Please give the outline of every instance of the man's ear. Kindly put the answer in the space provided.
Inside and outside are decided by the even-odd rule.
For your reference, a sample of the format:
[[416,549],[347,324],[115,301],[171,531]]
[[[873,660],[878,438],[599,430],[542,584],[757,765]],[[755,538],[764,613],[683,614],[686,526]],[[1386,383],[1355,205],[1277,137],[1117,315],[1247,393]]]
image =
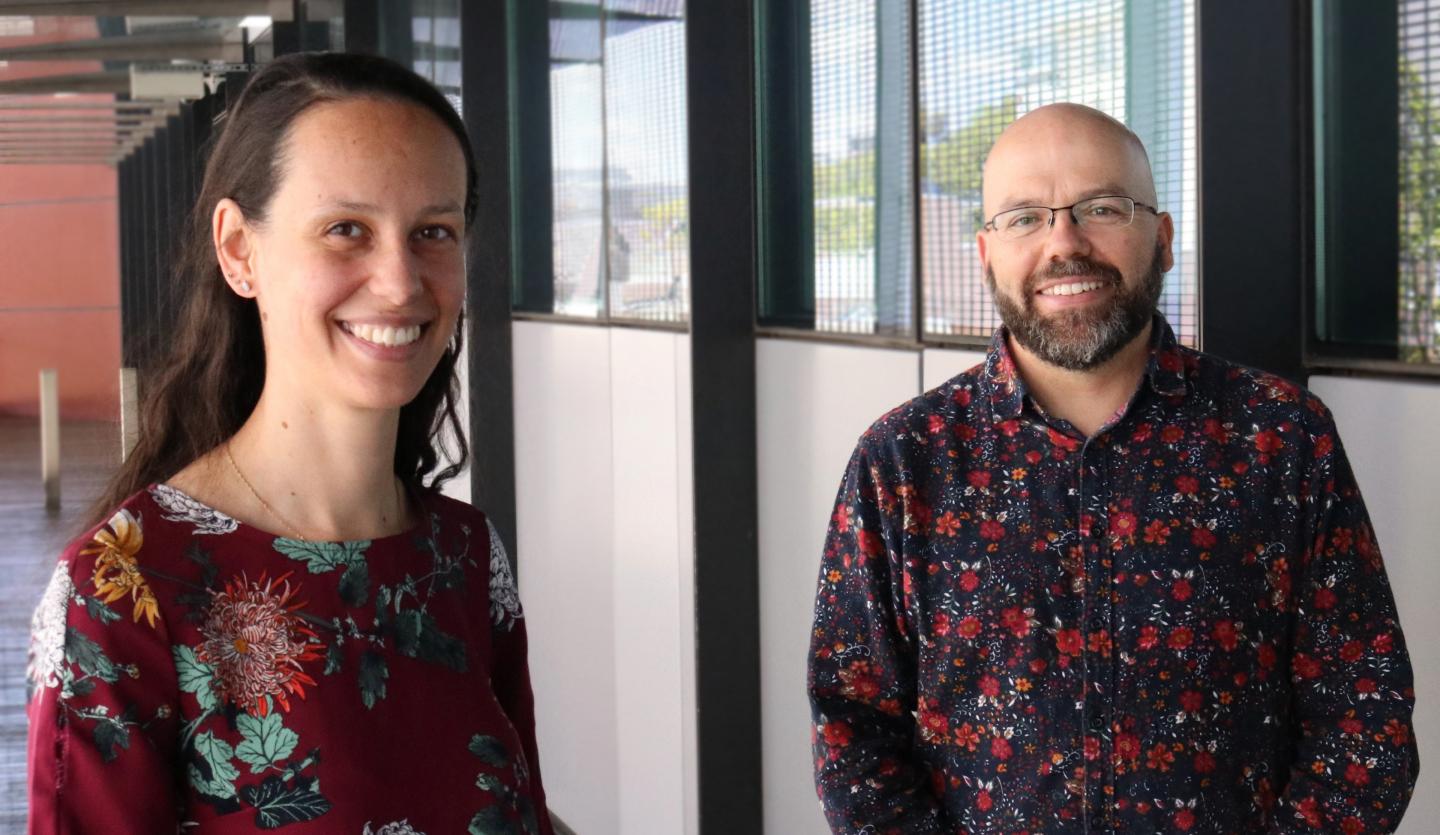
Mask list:
[[976,231],[976,237],[977,249],[982,269],[982,273],[989,268],[988,260],[987,241],[988,237],[984,228]]
[[1163,270],[1167,272],[1174,267],[1174,258],[1172,247],[1174,232],[1173,219],[1169,213],[1162,212],[1159,216],[1156,245],[1162,251],[1163,265]]
[[252,298],[257,294],[252,267],[253,245],[252,232],[239,205],[229,198],[219,200],[212,216],[212,239],[220,269],[231,289],[243,297]]

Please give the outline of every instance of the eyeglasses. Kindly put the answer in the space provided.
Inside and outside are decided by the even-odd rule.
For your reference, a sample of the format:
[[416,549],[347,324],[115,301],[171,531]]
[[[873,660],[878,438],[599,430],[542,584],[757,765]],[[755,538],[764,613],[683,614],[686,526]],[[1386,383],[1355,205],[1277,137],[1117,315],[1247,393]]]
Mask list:
[[1082,229],[1102,229],[1126,227],[1133,223],[1136,208],[1140,208],[1158,216],[1158,208],[1137,202],[1129,197],[1117,195],[1104,195],[1085,199],[1069,206],[1057,207],[1021,207],[998,213],[981,228],[990,231],[996,231],[1002,239],[1013,240],[1027,237],[1040,229],[1054,226],[1056,212],[1069,210],[1075,223]]

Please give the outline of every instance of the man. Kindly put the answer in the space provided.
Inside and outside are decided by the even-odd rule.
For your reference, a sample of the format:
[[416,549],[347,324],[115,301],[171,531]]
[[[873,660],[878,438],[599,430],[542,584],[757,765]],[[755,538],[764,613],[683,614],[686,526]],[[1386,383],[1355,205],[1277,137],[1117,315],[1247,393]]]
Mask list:
[[1135,134],[1099,111],[1067,103],[1034,110],[1004,131],[985,164],[979,255],[1003,322],[984,363],[885,415],[863,436],[850,462],[829,530],[817,597],[809,676],[819,795],[833,830],[846,833],[1379,832],[1396,828],[1417,778],[1411,669],[1375,538],[1330,415],[1319,401],[1288,381],[1179,346],[1156,307],[1165,271],[1171,267],[1172,220],[1159,210],[1148,160]]

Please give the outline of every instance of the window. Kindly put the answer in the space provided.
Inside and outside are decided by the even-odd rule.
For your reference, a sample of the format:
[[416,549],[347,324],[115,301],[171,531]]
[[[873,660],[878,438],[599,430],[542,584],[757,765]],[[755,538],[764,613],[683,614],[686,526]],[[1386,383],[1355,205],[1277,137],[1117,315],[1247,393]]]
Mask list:
[[1324,0],[1315,4],[1316,282],[1312,360],[1402,362],[1415,368],[1440,366],[1440,0],[1398,0],[1392,3],[1347,4]]
[[683,0],[595,0],[553,3],[550,21],[550,106],[553,206],[554,313],[575,316],[680,323],[687,318],[689,278],[688,179]]
[[[1003,127],[1030,110],[1060,100],[1092,105],[1126,122],[1147,144],[1161,205],[1176,221],[1175,264],[1160,304],[1182,342],[1196,344],[1199,332],[1194,0],[1017,0],[1005,3],[976,3],[965,0],[810,0],[808,73],[793,71],[794,79],[808,78],[811,177],[807,183],[813,238],[813,317],[794,316],[799,301],[764,287],[786,277],[762,275],[761,321],[772,324],[812,323],[815,330],[971,341],[986,338],[998,323],[973,244],[981,220],[980,181],[983,158]],[[797,128],[768,111],[761,114],[762,132]],[[763,224],[806,222],[766,205]],[[762,60],[774,60],[774,51],[795,42],[762,43]],[[776,150],[773,136],[761,135],[762,154]],[[775,270],[776,259],[765,258],[765,270]]]

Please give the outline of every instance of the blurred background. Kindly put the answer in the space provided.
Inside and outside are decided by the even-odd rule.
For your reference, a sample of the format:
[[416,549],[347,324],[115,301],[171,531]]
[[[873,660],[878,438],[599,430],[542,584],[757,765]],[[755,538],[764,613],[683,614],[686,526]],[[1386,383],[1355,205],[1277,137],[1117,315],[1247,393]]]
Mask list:
[[[1334,409],[1384,550],[1416,669],[1422,761],[1440,763],[1440,648],[1424,640],[1440,623],[1430,598],[1440,590],[1433,474],[1440,456],[1440,0],[519,0],[281,0],[0,2],[0,527],[0,826],[16,832],[24,825],[24,669],[29,615],[58,552],[121,454],[136,398],[177,314],[169,265],[196,191],[207,140],[251,71],[280,54],[312,49],[385,53],[434,81],[464,115],[479,159],[482,202],[469,269],[467,411],[475,462],[448,490],[489,512],[511,548],[527,613],[543,767],[553,812],[578,833],[826,833],[811,780],[805,668],[815,571],[837,483],[856,436],[878,415],[978,362],[996,321],[975,252],[984,153],[1007,123],[1049,101],[1082,101],[1127,122],[1144,141],[1177,236],[1161,307],[1183,342],[1305,383]],[[40,372],[54,370],[60,492],[49,507],[42,477]],[[1418,835],[1440,814],[1440,769],[1426,768],[1402,833]]]

